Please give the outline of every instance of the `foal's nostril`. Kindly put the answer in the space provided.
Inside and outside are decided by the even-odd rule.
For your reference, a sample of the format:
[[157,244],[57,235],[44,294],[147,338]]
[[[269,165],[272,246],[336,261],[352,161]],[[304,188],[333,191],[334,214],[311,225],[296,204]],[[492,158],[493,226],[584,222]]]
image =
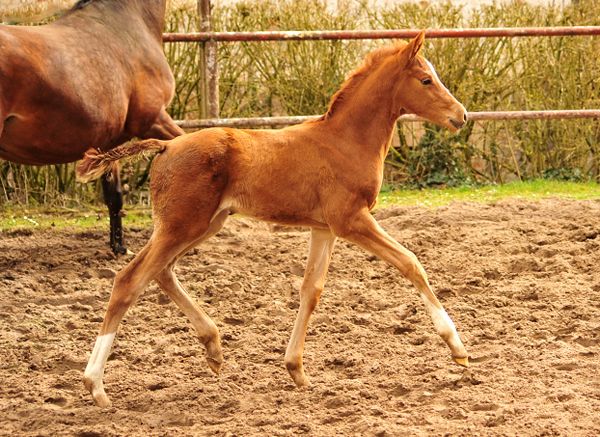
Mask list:
[[467,113],[464,113],[463,118],[463,122],[465,122],[466,124],[467,118]]

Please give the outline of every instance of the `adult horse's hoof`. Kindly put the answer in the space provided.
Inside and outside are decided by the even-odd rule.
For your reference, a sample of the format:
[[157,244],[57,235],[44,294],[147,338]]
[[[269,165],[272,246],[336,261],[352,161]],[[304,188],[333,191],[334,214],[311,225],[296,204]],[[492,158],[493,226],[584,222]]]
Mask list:
[[124,255],[128,254],[128,250],[126,246],[120,245],[118,246],[113,246],[112,249],[114,254],[118,256],[119,255]]

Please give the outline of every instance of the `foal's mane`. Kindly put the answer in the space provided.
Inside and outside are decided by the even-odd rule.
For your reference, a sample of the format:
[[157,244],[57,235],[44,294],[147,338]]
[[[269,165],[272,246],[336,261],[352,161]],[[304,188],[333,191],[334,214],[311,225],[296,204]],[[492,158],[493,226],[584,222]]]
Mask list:
[[393,55],[397,54],[405,48],[407,43],[399,40],[398,42],[381,47],[368,54],[362,64],[357,68],[348,74],[346,81],[342,85],[340,89],[335,93],[331,99],[329,108],[326,114],[312,121],[316,122],[318,121],[327,120],[332,117],[335,111],[344,101],[347,95],[351,94],[364,80],[373,71],[377,69],[384,60]]

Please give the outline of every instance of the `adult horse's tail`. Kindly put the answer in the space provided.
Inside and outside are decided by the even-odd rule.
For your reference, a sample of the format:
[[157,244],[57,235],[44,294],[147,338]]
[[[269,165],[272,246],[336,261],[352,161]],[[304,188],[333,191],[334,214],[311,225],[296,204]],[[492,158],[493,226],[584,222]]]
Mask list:
[[149,139],[142,141],[125,145],[112,149],[106,152],[102,152],[98,149],[89,149],[85,154],[83,159],[76,165],[76,178],[81,182],[87,182],[99,178],[104,174],[112,170],[113,166],[117,165],[119,160],[127,158],[135,158],[140,159],[154,153],[159,153],[165,150],[168,142],[154,139]]

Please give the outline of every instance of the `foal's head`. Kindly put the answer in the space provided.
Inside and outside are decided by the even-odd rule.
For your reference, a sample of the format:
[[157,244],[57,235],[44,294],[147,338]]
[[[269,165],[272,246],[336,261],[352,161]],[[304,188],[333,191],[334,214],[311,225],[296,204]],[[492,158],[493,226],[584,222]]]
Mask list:
[[467,119],[467,113],[465,109],[442,83],[438,77],[432,64],[419,54],[423,45],[425,32],[423,31],[409,43],[398,53],[399,65],[402,70],[400,82],[396,88],[396,102],[400,114],[412,113],[455,131],[463,127]]
[[432,65],[419,54],[424,42],[425,31],[423,31],[409,43],[400,42],[382,47],[370,53],[366,58],[363,64],[349,75],[348,79],[341,88],[333,97],[328,112],[320,119],[329,119],[342,109],[355,106],[360,107],[361,102],[375,100],[382,109],[390,109],[390,116],[395,119],[404,114],[415,114],[455,131],[463,127],[467,119],[467,111],[452,95],[439,79]]

